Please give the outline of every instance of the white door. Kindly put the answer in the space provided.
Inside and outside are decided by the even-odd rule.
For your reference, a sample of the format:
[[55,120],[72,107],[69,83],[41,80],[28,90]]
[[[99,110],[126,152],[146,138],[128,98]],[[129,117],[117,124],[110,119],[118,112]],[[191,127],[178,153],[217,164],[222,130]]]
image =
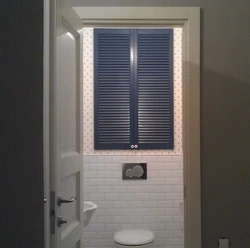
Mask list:
[[83,138],[82,130],[83,128],[82,83],[82,24],[80,19],[70,6],[70,0],[54,0],[52,8],[54,15],[51,16],[51,39],[52,71],[50,104],[51,108],[51,169],[51,190],[55,192],[55,196],[51,203],[52,216],[51,219],[51,248],[83,248],[82,230],[83,226]]

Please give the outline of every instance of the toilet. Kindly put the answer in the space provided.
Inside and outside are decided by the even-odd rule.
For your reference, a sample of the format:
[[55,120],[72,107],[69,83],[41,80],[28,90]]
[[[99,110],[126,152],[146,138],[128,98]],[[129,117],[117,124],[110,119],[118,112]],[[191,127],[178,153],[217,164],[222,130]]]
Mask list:
[[138,229],[123,229],[125,230],[121,230],[115,233],[114,237],[115,247],[120,248],[131,248],[129,247],[136,248],[151,248],[153,247],[153,243],[155,239],[155,235],[150,230]]

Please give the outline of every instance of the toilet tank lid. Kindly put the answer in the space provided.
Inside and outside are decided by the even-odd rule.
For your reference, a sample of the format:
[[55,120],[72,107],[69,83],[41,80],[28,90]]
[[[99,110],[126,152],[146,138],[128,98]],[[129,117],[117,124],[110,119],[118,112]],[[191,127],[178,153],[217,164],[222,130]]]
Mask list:
[[153,242],[155,238],[155,236],[152,232],[148,230],[136,229],[132,229],[126,230],[122,230],[115,233],[114,237],[114,241],[119,244],[123,245],[132,246],[141,245],[145,245]]

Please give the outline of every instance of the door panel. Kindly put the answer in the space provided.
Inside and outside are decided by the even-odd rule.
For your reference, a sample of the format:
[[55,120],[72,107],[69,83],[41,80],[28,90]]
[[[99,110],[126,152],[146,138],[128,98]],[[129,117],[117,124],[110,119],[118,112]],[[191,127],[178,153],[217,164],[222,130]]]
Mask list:
[[83,154],[82,115],[83,111],[82,100],[82,25],[80,19],[70,7],[68,0],[55,1],[56,18],[54,21],[54,43],[53,52],[54,56],[53,81],[51,100],[52,125],[51,129],[53,133],[51,150],[52,158],[52,172],[51,182],[52,188],[55,192],[55,234],[51,234],[51,248],[74,248],[72,247],[82,248],[83,240],[82,241],[83,217]]

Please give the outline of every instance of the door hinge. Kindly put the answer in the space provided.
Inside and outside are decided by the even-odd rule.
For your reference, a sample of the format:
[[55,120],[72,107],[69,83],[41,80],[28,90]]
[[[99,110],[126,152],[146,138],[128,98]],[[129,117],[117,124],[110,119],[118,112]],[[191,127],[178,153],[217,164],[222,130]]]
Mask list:
[[50,209],[50,230],[51,234],[55,234],[56,217],[55,208],[56,204],[55,200],[56,202],[55,195],[55,191],[51,191],[50,194],[50,204],[51,202]]

